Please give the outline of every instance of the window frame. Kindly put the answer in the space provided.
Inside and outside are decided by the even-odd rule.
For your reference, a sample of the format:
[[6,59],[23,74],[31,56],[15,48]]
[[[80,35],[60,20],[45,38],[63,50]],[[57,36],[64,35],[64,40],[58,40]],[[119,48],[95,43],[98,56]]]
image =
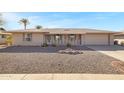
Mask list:
[[28,42],[32,41],[32,33],[23,33],[23,41],[28,41]]
[[6,37],[3,33],[1,36],[2,39],[6,38]]

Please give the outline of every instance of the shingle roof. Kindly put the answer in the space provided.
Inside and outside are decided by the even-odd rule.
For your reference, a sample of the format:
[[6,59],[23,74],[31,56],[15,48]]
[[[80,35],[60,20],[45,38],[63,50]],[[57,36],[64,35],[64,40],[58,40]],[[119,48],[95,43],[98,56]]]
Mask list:
[[80,29],[76,28],[48,28],[44,29],[34,29],[20,30],[11,30],[7,32],[13,33],[24,32],[28,32],[41,33],[39,32],[43,33],[41,32],[47,32],[53,34],[57,34],[62,33],[62,34],[66,33],[64,34],[72,33],[76,34],[81,33],[116,33],[116,32],[105,30],[89,29],[83,28],[78,28]]

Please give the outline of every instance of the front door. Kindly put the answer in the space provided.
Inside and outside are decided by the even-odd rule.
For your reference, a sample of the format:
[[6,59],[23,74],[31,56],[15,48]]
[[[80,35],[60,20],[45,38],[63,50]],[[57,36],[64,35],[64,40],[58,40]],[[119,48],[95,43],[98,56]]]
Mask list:
[[68,36],[68,43],[72,45],[75,45],[76,37],[76,35],[71,34],[69,35]]
[[45,35],[45,43],[48,43],[46,44],[51,45],[51,41],[52,43],[51,39],[52,40],[50,35]]
[[56,45],[62,45],[62,35],[55,35],[55,41]]

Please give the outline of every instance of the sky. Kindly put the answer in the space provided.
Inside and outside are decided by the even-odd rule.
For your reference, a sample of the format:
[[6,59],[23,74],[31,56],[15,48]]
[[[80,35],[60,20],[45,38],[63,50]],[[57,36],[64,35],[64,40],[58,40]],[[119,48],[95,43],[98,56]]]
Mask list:
[[27,27],[28,29],[35,28],[37,24],[43,26],[43,28],[84,28],[99,29],[104,30],[119,31],[124,30],[124,12],[5,12],[7,13],[2,13],[3,18],[6,22],[6,24],[4,26],[5,29],[10,30],[18,29],[22,29],[24,28],[22,24],[19,23],[19,20],[23,18],[24,18],[28,19],[30,23]]

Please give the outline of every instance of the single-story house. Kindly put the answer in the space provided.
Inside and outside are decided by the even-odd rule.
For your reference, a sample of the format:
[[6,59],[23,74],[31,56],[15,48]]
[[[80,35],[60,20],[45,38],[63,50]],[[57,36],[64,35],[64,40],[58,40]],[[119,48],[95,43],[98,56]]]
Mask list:
[[114,36],[115,32],[104,30],[88,29],[79,29],[63,28],[48,28],[44,29],[35,29],[19,30],[12,30],[7,32],[12,33],[13,37],[13,45],[18,46],[18,45],[25,46],[39,46],[45,43],[49,45],[55,44],[58,45],[66,45],[68,44],[81,46],[79,45],[113,45],[114,43]]
[[114,39],[115,43],[121,45],[123,43],[124,45],[124,32],[118,32],[118,33],[114,35]]

